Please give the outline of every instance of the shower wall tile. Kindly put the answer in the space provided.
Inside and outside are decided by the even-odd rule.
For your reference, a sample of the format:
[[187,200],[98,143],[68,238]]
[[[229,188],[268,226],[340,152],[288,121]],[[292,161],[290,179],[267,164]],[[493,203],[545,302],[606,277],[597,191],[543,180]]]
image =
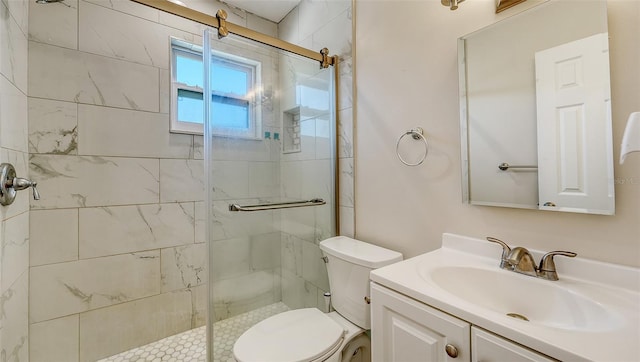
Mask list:
[[267,270],[277,268],[281,266],[280,252],[281,232],[274,232],[274,233],[255,235],[250,238],[250,269],[254,271],[257,270]]
[[121,303],[157,294],[160,292],[160,251],[148,251],[93,259],[41,266],[31,268],[30,301],[30,322],[38,322]]
[[167,293],[80,314],[80,361],[93,361],[172,335],[182,332],[191,328],[191,293],[187,290]]
[[64,3],[38,4],[34,1],[28,1],[29,5],[29,40],[72,49],[78,49],[78,0],[65,0]]
[[157,159],[116,158],[108,157],[90,157],[45,155],[32,155],[30,166],[31,177],[39,182],[38,188],[41,194],[41,199],[31,205],[34,209],[102,206],[153,203],[157,203],[159,198],[159,163]]
[[302,247],[304,240],[286,233],[282,233],[281,244],[281,266],[283,271],[287,271],[289,274],[301,277],[303,269]]
[[41,265],[78,260],[78,209],[58,209],[56,210],[34,210],[30,212],[30,263],[32,267]]
[[213,282],[213,305],[215,320],[220,320],[277,302],[276,295],[277,294],[274,290],[274,277],[273,272],[262,270],[236,278],[226,279]]
[[213,199],[218,200],[241,199],[249,197],[249,162],[239,161],[214,161],[211,163],[213,167]]
[[199,201],[204,198],[204,161],[198,160],[180,159],[182,160],[160,159],[160,198],[161,202],[174,202]]
[[338,85],[339,89],[339,95],[337,103],[337,108],[340,110],[350,109],[353,108],[353,78],[352,59],[350,54],[340,58],[343,59],[342,60]]
[[337,55],[341,56],[347,54],[351,55],[352,49],[352,14],[351,7],[349,7],[328,22],[325,22],[321,28],[313,33],[312,38],[312,49],[320,49],[323,47],[327,47],[330,51],[330,55]]
[[160,96],[159,105],[159,109],[160,113],[169,114],[170,110],[171,98],[171,72],[167,69],[160,69],[159,72],[159,92]]
[[333,184],[332,173],[331,160],[327,159],[319,159],[321,160],[304,161],[299,164],[302,171],[302,194],[303,198],[321,198],[327,201],[331,200]]
[[273,37],[277,37],[278,29],[278,24],[255,15],[247,12],[246,23],[248,28],[259,32]]
[[353,128],[354,124],[353,119],[353,108],[347,108],[339,111],[338,114],[339,123],[338,130],[338,151],[339,149],[338,158],[353,158],[354,156]]
[[332,118],[329,114],[322,116],[318,116],[316,119],[316,127],[315,131],[316,139],[316,152],[315,159],[323,159],[330,160],[331,156],[334,152],[334,147],[331,140],[335,137],[332,133],[336,132],[332,130]]
[[72,361],[79,361],[79,314],[70,316],[51,320],[39,323],[31,324],[30,329],[29,362]]
[[[82,3],[79,12],[79,50],[91,53],[153,66],[169,70],[169,62],[170,54],[169,49],[171,36],[193,43],[196,41],[194,35],[150,21],[90,3]],[[113,24],[118,24],[118,31],[113,32]]]
[[311,283],[306,280],[304,284],[303,295],[303,308],[318,308],[318,294],[321,294],[320,289]]
[[355,215],[353,207],[348,207],[340,206],[340,235],[347,236],[353,238],[355,237],[355,227],[354,229],[355,221]]
[[294,309],[303,308],[305,304],[305,281],[303,278],[283,269],[282,272],[281,284],[282,296],[282,302],[286,304],[289,308]]
[[249,197],[280,197],[280,162],[249,162],[249,174],[248,178],[249,182]]
[[247,275],[250,273],[251,250],[250,237],[244,237],[238,238],[214,241],[212,244],[213,252],[213,274],[216,280],[235,278]]
[[[4,148],[0,148],[0,161],[3,163],[11,163],[15,167],[16,173],[19,177],[28,177],[25,175],[29,175],[28,159],[28,155],[27,153],[11,150]],[[31,197],[31,193],[29,189],[22,192],[18,192],[14,201],[11,205],[0,207],[0,215],[1,219],[7,219],[23,213],[29,210],[29,204]]]
[[207,324],[207,311],[208,289],[207,285],[201,285],[196,287],[190,288],[192,299],[192,328],[196,328]]
[[329,285],[326,265],[322,259],[323,254],[317,244],[308,242],[304,242],[302,245],[303,257],[303,272],[302,277],[307,281],[315,286],[324,290],[329,290]]
[[[281,167],[281,196],[286,198],[297,199],[302,199],[302,177],[303,177],[299,162],[294,162],[284,161],[280,163]],[[283,160],[286,156],[284,154]]]
[[313,207],[316,215],[315,232],[315,236],[314,241],[317,245],[323,240],[333,236],[335,236],[335,204],[333,200],[327,200],[327,204],[321,206]]
[[340,172],[339,187],[340,187],[339,202],[340,206],[354,207],[354,173],[353,158],[344,158],[339,160],[339,168]]
[[206,242],[206,205],[204,201],[199,201],[194,203],[195,205],[195,243],[202,243]]
[[301,239],[313,242],[315,239],[315,207],[305,207],[307,208],[291,209],[286,209],[281,211],[282,216],[281,223],[281,232],[295,236]]
[[[213,137],[213,144],[212,157],[214,161],[220,160],[225,161],[239,160],[248,161],[279,161],[281,148],[279,143],[266,140],[249,140],[220,137]],[[200,139],[201,145],[204,146],[202,139]],[[198,153],[204,155],[204,150]]]
[[331,111],[332,93],[329,91],[332,86],[332,69],[326,69],[315,73],[308,78],[299,79],[297,83],[300,95],[299,104],[301,107],[301,119],[313,118],[323,115],[328,115]]
[[1,250],[0,266],[1,286],[5,288],[12,285],[24,274],[28,271],[29,267],[29,211],[16,216],[2,221],[2,228],[0,238]]
[[161,263],[162,293],[181,289],[192,288],[201,285],[205,282],[207,274],[206,266],[208,253],[206,244],[192,244],[171,248],[166,248],[161,250]]
[[78,118],[77,120],[78,107],[76,103],[64,102],[30,97],[28,101],[29,135],[29,152],[33,154],[41,153],[46,154],[69,154],[73,155],[77,154],[78,144]]
[[263,234],[279,231],[274,220],[274,211],[262,211],[258,213],[252,212],[229,212],[229,203],[252,204],[259,202],[259,200],[253,199],[247,199],[239,201],[214,201],[212,223],[212,240],[222,240],[236,238],[247,237],[252,235]]
[[203,136],[198,135],[194,135],[194,140],[193,155],[192,155],[194,159],[203,160],[205,151],[204,148],[204,140]]
[[159,112],[159,72],[157,68],[77,51],[61,48],[31,41],[29,45],[29,95],[33,97],[53,99],[87,104],[91,104],[155,112]]
[[193,145],[193,135],[169,133],[169,114],[163,114],[79,104],[78,109],[78,154],[83,155],[110,156],[171,158],[190,159]]
[[0,19],[3,19],[0,23],[0,43],[2,47],[2,51],[0,51],[0,73],[25,94],[27,93],[27,64],[26,62],[28,49],[25,35],[4,3],[0,3]]
[[10,14],[11,14],[23,33],[27,35],[28,27],[28,15],[29,7],[28,3],[22,0],[2,0],[2,1],[8,9]]
[[17,88],[5,78],[0,75],[0,144],[2,147],[22,152],[27,152],[27,136],[28,132],[27,119],[27,98],[25,94]]
[[276,162],[249,162],[248,167],[248,197],[260,197],[264,198],[271,197],[280,197],[280,163]]
[[148,20],[159,22],[159,14],[161,11],[132,1],[128,1],[98,0],[82,0],[86,3],[90,3],[101,6]]
[[79,209],[79,248],[80,258],[84,259],[133,252],[143,250],[150,250],[194,243],[194,203],[170,203],[168,204],[157,204]]
[[299,7],[295,7],[284,17],[278,25],[278,35],[279,39],[292,43],[297,44],[299,41],[299,18],[298,14],[299,10]]
[[[158,15],[158,22],[161,24],[166,25],[172,28],[179,29],[195,35],[202,35],[204,30],[206,26],[202,24],[190,21],[181,17],[173,15],[163,11],[160,11]],[[215,34],[215,29],[213,33]]]
[[[338,16],[350,7],[352,1],[344,0],[319,0],[303,0],[298,7],[299,9],[299,29],[300,39],[303,39],[315,33],[325,25],[329,19],[333,19]],[[343,37],[345,33],[338,33],[337,37]]]
[[29,272],[24,272],[14,283],[0,294],[0,305],[2,312],[0,315],[0,355],[4,361],[29,361],[29,345],[28,302],[29,296],[28,292],[29,286]]

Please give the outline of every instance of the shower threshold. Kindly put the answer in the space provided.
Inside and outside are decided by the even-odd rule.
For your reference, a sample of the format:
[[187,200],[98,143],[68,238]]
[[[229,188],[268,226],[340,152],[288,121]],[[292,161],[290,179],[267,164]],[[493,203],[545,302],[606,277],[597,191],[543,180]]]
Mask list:
[[[152,361],[195,362],[206,361],[206,326],[195,328],[140,347],[135,348],[101,360],[98,362],[141,362]],[[260,321],[270,316],[289,310],[285,303],[279,302],[214,323],[214,362],[230,362],[235,361],[233,357],[233,346],[235,342],[243,332]]]

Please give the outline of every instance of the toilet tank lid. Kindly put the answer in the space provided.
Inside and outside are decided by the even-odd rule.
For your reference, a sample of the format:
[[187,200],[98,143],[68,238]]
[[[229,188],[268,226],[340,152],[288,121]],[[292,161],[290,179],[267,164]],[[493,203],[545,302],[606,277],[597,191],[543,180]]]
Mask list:
[[403,257],[401,253],[394,251],[358,240],[343,236],[338,236],[323,240],[320,244],[320,249],[328,255],[362,266],[374,269],[382,267],[386,265],[401,261]]

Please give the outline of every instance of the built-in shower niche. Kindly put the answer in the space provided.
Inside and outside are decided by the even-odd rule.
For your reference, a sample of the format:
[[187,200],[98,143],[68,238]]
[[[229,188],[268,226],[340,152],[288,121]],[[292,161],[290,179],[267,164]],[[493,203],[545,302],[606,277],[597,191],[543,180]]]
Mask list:
[[283,146],[283,153],[294,153],[301,152],[300,107],[299,106],[283,111],[283,138],[282,142]]

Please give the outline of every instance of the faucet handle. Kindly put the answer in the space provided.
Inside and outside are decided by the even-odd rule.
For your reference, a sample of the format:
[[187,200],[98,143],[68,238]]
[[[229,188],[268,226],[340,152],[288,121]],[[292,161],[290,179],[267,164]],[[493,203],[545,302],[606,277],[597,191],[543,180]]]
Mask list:
[[552,251],[543,255],[538,270],[542,277],[549,280],[558,280],[558,278],[555,263],[553,259],[554,255],[559,255],[569,257],[576,257],[578,253],[567,251]]
[[508,255],[510,254],[511,250],[511,249],[507,244],[500,240],[496,238],[492,237],[486,237],[487,241],[496,243],[502,246],[503,249],[501,259],[500,268],[508,268],[509,264],[507,262]]

